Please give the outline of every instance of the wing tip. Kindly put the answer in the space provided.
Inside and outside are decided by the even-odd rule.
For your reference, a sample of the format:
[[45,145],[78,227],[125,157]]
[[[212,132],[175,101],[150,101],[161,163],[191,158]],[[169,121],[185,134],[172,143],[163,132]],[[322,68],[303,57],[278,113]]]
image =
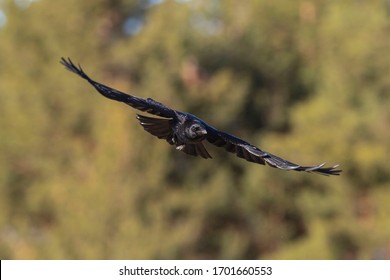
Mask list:
[[90,80],[90,79],[85,73],[79,63],[77,67],[69,57],[67,58],[61,57],[60,62],[66,69],[74,73],[79,75],[80,76],[85,79]]
[[332,175],[337,176],[341,175],[342,170],[341,169],[337,169],[340,165],[341,164],[337,164],[333,166],[327,167],[322,167],[326,164],[324,162],[323,164],[316,166],[319,167],[312,170],[306,170],[304,171],[312,172],[327,176]]

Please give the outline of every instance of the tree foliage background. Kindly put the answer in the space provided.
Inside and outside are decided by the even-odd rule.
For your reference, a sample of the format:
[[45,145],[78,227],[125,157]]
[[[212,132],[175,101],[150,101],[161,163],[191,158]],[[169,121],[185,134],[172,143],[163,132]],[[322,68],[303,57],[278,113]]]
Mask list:
[[[204,1],[100,0],[96,1],[2,0],[0,7],[0,259],[357,259],[390,259],[390,148],[390,2],[386,0],[355,1],[351,0]],[[143,97],[151,97],[176,109],[193,113],[220,129],[233,133],[268,151],[305,165],[326,161],[330,164],[340,163],[344,171],[339,178],[276,170],[246,162],[209,145],[213,161],[189,157],[143,131],[135,118],[135,111],[127,106],[103,98],[87,83],[64,69],[58,62],[61,56],[70,57],[81,65],[95,79],[116,88]]]

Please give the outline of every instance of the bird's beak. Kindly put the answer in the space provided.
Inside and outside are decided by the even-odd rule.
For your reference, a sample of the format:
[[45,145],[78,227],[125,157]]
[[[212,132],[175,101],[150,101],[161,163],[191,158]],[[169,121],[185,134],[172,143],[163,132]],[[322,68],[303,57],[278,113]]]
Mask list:
[[207,130],[204,128],[202,128],[200,132],[201,132],[202,135],[206,135],[207,134]]

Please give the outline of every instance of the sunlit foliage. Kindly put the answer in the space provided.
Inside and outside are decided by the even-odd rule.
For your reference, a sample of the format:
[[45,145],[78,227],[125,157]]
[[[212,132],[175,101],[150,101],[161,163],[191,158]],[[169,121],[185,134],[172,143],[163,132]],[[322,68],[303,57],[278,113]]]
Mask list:
[[[390,258],[390,168],[388,162],[390,151],[390,7],[387,1],[289,0],[265,1],[149,1],[127,0],[12,1],[0,1],[0,99],[0,259],[330,259],[353,259]],[[59,61],[61,56],[70,57],[95,79],[116,88],[143,97],[151,97],[175,109],[193,113],[222,130],[235,134],[268,151],[303,164],[340,163],[344,171],[339,178],[282,171],[249,163],[210,146],[213,161],[190,157],[143,131],[130,107],[102,98],[84,81],[64,70]]]

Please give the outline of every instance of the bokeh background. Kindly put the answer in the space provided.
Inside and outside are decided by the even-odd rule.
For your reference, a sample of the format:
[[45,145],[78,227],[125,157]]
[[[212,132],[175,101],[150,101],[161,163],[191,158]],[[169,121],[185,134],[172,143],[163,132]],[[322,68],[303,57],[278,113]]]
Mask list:
[[[390,0],[297,0],[252,1],[74,0],[61,1],[39,0],[1,0],[0,9],[0,259],[390,259]],[[213,161],[190,157],[145,132],[135,118],[135,110],[125,105],[103,98],[88,83],[67,71],[59,63],[61,56],[70,57],[95,79],[113,87],[143,97],[151,97],[176,109],[193,113],[216,127],[239,136],[267,151],[304,165],[340,163],[344,171],[339,178],[283,171],[246,162],[220,149],[208,145]]]

